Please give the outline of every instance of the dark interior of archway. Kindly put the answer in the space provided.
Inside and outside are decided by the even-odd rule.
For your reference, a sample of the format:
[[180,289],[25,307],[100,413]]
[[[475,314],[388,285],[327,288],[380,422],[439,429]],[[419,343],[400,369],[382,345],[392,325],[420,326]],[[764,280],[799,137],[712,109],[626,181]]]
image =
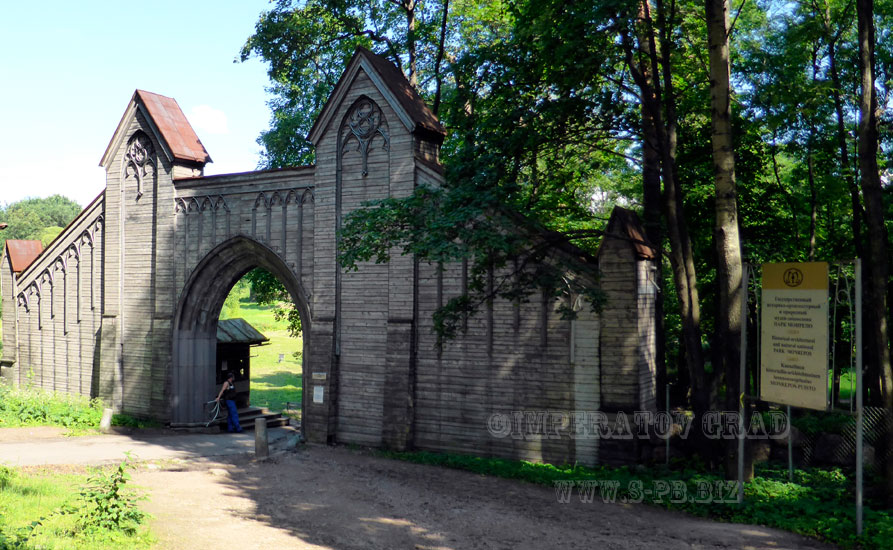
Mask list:
[[[220,312],[218,320],[242,319],[269,340],[260,344],[239,342],[225,343],[218,341],[217,352],[217,383],[221,385],[225,371],[231,370],[236,374],[237,404],[241,407],[259,407],[300,420],[302,396],[302,377],[303,355],[301,318],[284,284],[265,268],[257,267],[246,274],[232,286]],[[227,324],[229,330],[238,329],[239,324]],[[233,340],[252,340],[235,335]]]

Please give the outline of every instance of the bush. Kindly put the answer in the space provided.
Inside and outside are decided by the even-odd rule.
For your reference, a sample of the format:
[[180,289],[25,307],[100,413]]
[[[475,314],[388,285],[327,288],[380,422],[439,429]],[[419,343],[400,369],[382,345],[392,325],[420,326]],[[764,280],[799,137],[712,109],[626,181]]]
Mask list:
[[11,482],[14,478],[16,473],[14,469],[4,466],[0,465],[0,490],[5,489],[9,486]]
[[73,429],[86,429],[98,427],[101,419],[103,406],[99,400],[91,400],[85,397],[51,392],[35,388],[14,388],[0,382],[0,427],[10,427],[44,425],[60,426]]
[[122,531],[132,535],[147,515],[137,507],[136,502],[142,498],[124,487],[131,476],[126,472],[131,466],[126,458],[117,467],[109,472],[99,471],[94,474],[80,492],[79,504],[75,507],[78,515],[78,526],[85,531]]
[[124,413],[120,414],[113,414],[111,422],[112,426],[116,426],[140,429],[153,428],[159,428],[163,425],[157,421],[149,419],[137,418]]
[[83,475],[45,473],[37,474],[19,473],[11,468],[0,468],[0,479],[8,479],[8,484],[0,493],[0,550],[23,550],[40,548],[74,550],[107,550],[123,548],[148,548],[152,543],[151,535],[138,527],[148,516],[136,507],[136,502],[142,498],[127,488],[129,463],[127,459],[115,467],[97,471],[85,480]]

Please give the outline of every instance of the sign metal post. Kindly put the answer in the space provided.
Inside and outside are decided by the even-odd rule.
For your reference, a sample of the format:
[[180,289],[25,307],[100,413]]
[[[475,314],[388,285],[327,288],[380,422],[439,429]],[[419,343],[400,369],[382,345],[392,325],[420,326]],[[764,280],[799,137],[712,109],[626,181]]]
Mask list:
[[855,265],[855,280],[856,294],[855,298],[856,308],[856,333],[855,337],[856,357],[856,489],[856,534],[861,535],[863,531],[863,422],[863,407],[862,370],[863,364],[862,343],[862,272],[861,259],[857,259]]

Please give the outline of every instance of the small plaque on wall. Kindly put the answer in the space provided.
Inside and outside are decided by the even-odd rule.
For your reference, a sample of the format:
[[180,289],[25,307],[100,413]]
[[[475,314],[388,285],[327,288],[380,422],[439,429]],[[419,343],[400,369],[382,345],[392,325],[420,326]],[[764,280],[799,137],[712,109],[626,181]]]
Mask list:
[[324,401],[324,386],[314,386],[313,391],[313,403],[318,404],[322,404]]
[[327,373],[323,372],[316,372],[312,373],[312,379],[315,380],[325,381],[327,378]]

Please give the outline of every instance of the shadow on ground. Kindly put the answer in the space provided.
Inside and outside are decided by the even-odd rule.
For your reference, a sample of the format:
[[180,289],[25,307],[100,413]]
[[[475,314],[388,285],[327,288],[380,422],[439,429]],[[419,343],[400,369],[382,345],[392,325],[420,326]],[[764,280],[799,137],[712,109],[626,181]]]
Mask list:
[[299,410],[302,397],[302,389],[301,374],[286,370],[271,371],[259,375],[251,374],[252,383],[250,396],[251,406],[265,407],[272,411],[279,412],[283,411],[286,403],[296,403]]
[[754,526],[722,524],[646,506],[579,502],[560,504],[551,488],[382,458],[366,452],[342,448],[310,446],[278,458],[275,462],[247,464],[234,470],[225,482],[233,493],[250,499],[255,507],[248,516],[309,543],[334,550],[411,548],[424,549],[504,548],[539,550],[546,548],[668,549],[685,548],[819,549],[832,547],[788,533]]

